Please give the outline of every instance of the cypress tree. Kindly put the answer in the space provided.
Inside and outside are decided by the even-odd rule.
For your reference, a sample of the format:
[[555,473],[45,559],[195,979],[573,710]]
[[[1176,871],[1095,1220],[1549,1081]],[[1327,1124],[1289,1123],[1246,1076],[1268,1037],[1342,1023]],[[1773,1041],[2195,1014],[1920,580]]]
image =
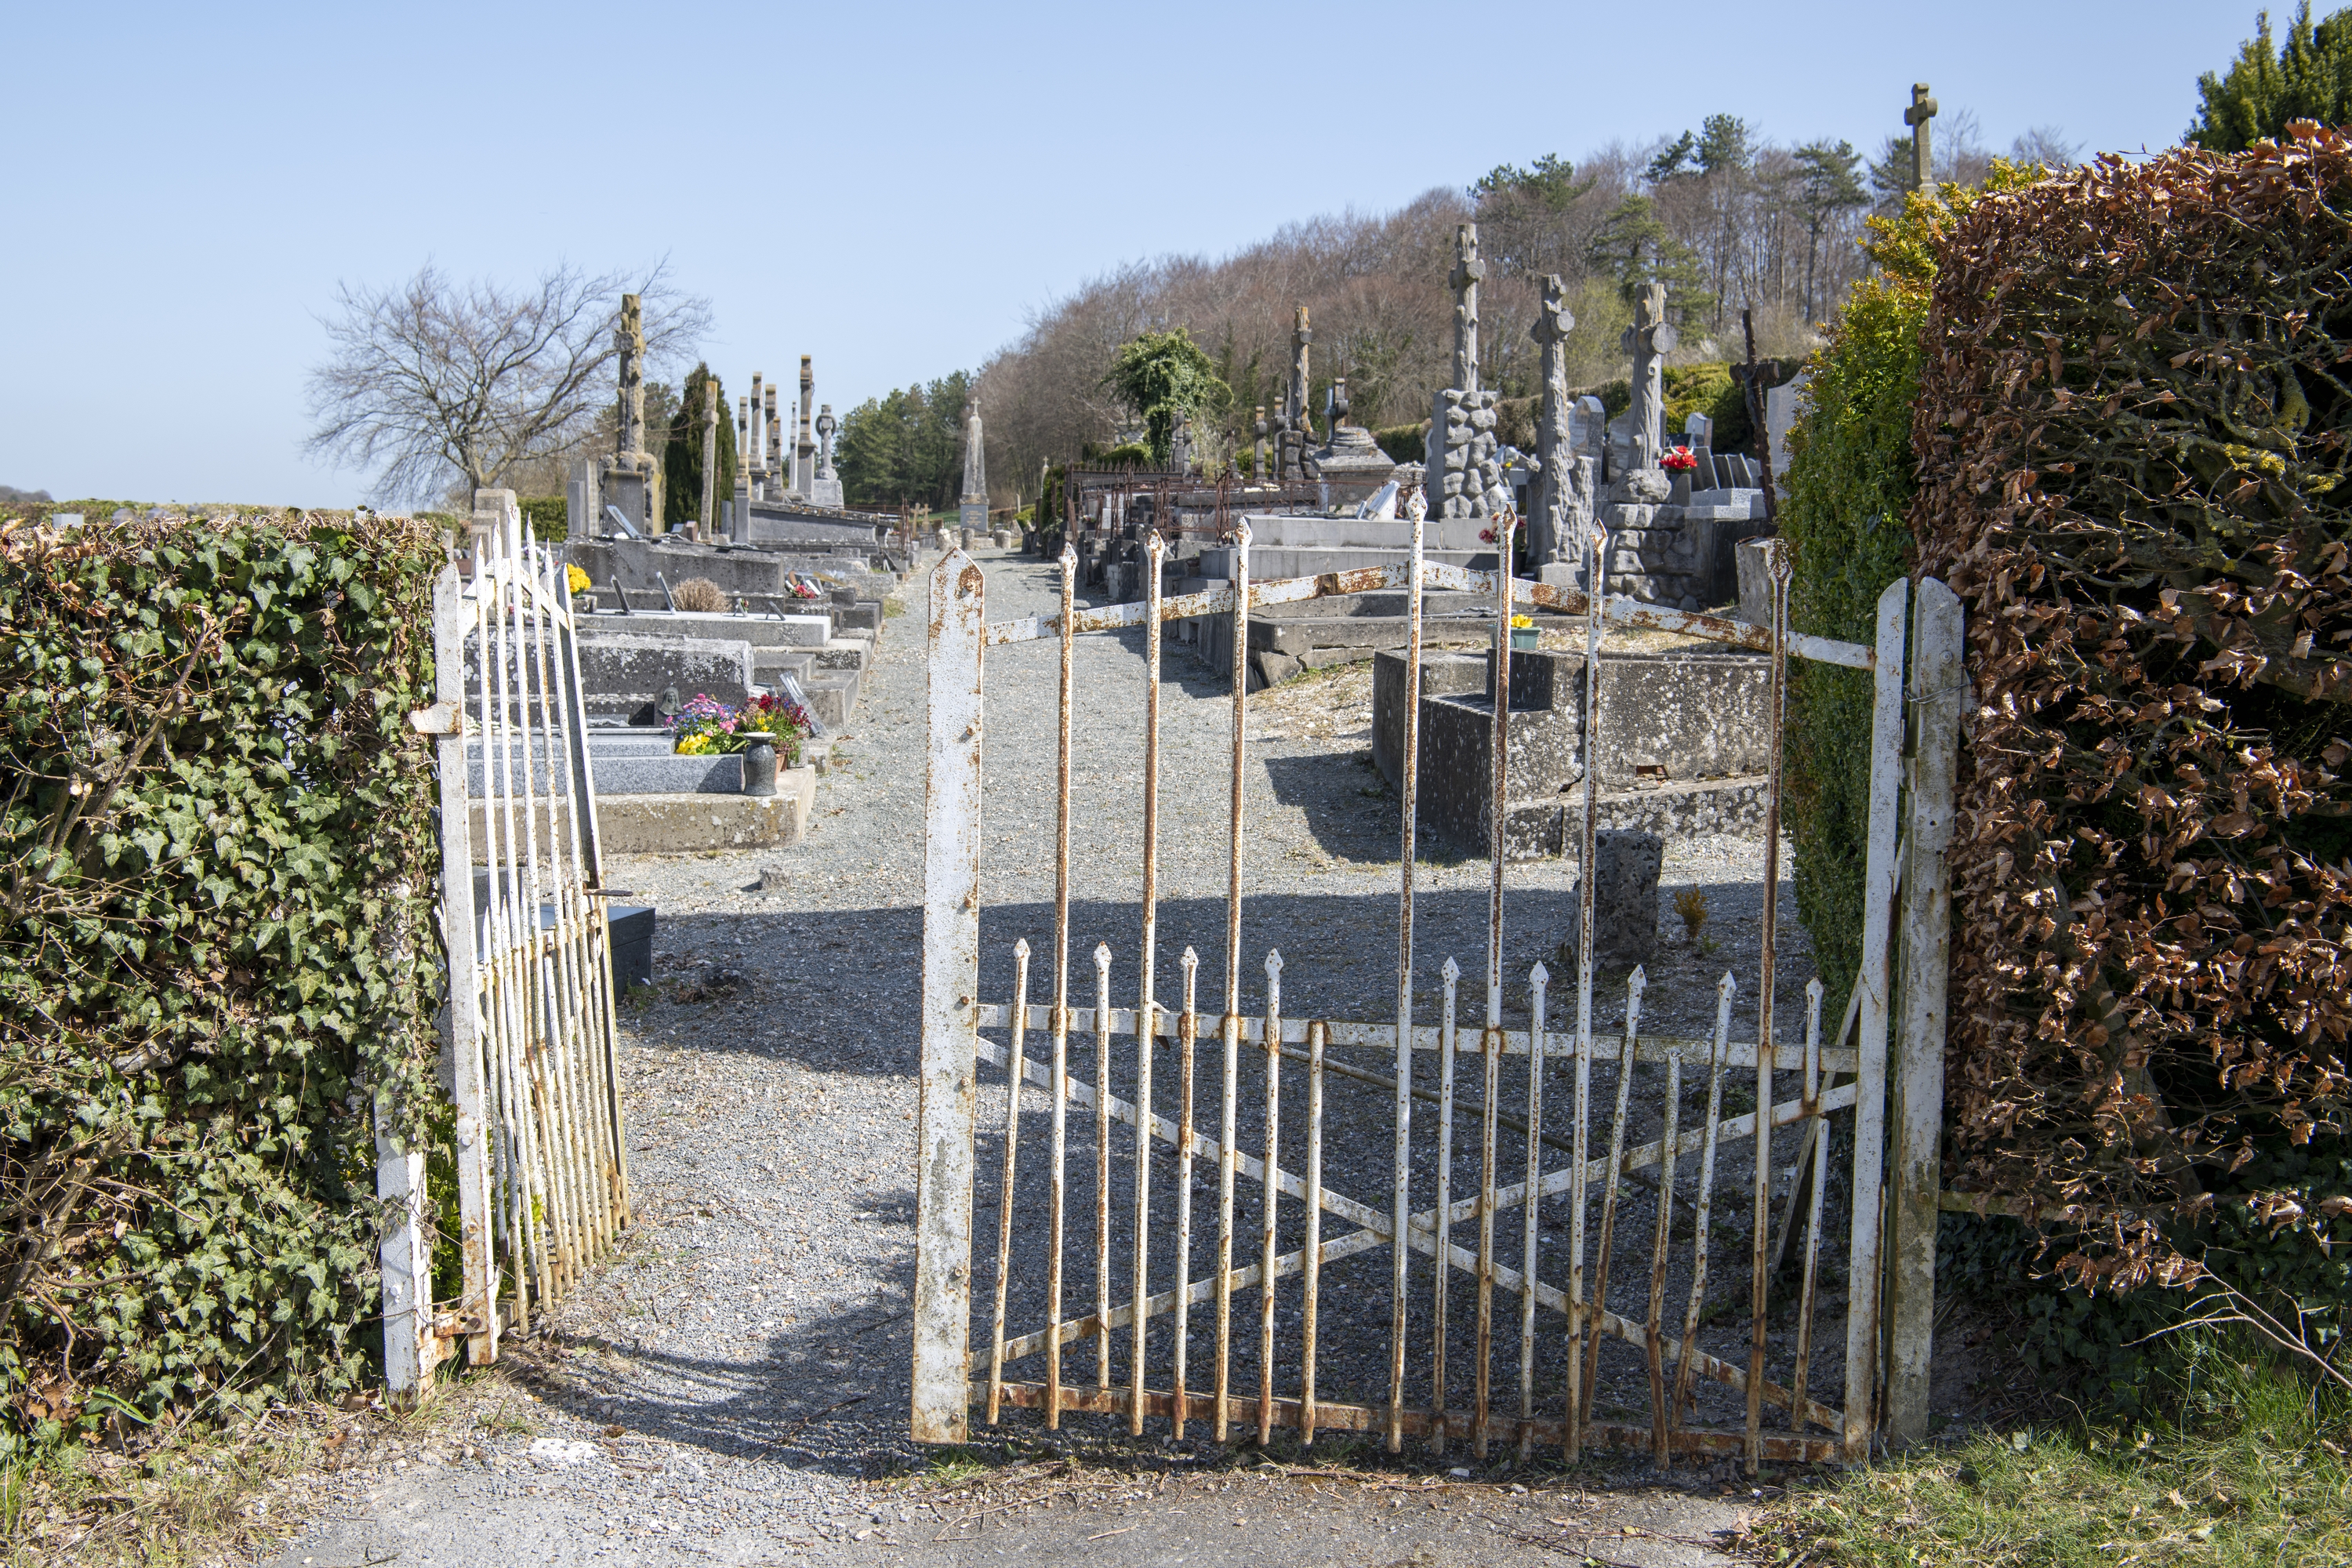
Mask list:
[[720,512],[734,495],[736,441],[734,416],[719,379],[704,363],[688,374],[663,451],[665,528],[677,529],[699,519],[703,491],[705,383],[719,384],[718,469],[715,493]]

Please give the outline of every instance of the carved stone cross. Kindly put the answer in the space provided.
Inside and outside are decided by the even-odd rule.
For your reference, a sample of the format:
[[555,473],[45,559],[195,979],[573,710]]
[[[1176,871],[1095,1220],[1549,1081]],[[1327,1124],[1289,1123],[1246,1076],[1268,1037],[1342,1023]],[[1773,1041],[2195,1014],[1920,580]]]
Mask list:
[[640,295],[624,294],[615,342],[619,363],[620,415],[618,435],[618,452],[625,460],[643,451],[645,413],[644,405],[644,362],[646,345],[642,321]]
[[1915,186],[1923,192],[1929,189],[1932,178],[1931,121],[1937,112],[1937,101],[1930,95],[1928,84],[1922,82],[1914,84],[1911,105],[1905,112],[1905,121],[1914,129]]
[[1452,385],[1465,391],[1477,391],[1479,357],[1477,287],[1485,269],[1479,256],[1477,230],[1475,223],[1458,226],[1456,245],[1457,258],[1447,281],[1456,295],[1454,314],[1455,338]]
[[834,440],[837,424],[831,413],[830,405],[823,405],[814,427],[818,440],[817,479],[829,479],[836,478],[834,461]]
[[1678,332],[1664,318],[1666,289],[1661,282],[1645,285],[1637,301],[1635,323],[1624,331],[1622,348],[1633,357],[1632,396],[1628,426],[1634,447],[1633,468],[1654,468],[1661,454],[1663,410],[1663,361],[1678,344]]
[[1533,508],[1535,531],[1529,545],[1539,563],[1562,560],[1564,501],[1573,476],[1569,468],[1575,459],[1570,436],[1564,344],[1576,321],[1567,304],[1562,279],[1556,274],[1543,279],[1543,293],[1531,334],[1541,346],[1542,401],[1538,433],[1538,499]]

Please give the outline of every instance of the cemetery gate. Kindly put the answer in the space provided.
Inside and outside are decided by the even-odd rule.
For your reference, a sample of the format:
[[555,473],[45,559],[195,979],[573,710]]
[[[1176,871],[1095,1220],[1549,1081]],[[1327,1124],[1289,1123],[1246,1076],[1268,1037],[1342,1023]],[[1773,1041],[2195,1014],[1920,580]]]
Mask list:
[[[989,624],[980,565],[951,549],[931,574],[912,1436],[958,1443],[1015,1408],[1106,1415],[1177,1437],[1352,1432],[1445,1450],[1644,1448],[1664,1468],[1678,1456],[1821,1462],[1864,1458],[1875,1436],[1924,1436],[1941,1084],[1951,782],[1961,683],[1959,604],[1938,581],[1887,589],[1870,647],[1790,633],[1786,557],[1774,546],[1771,625],[1763,628],[1424,561],[1420,523],[1407,564],[1252,584],[1246,528],[1237,531],[1236,580],[1204,595],[1162,595],[1161,542],[1150,539],[1142,602],[1078,610],[1071,552],[1063,551],[1060,615]],[[1769,655],[1771,732],[1760,941],[1716,985],[1713,1032],[1692,1039],[1643,1032],[1641,969],[1626,984],[1617,1023],[1601,1024],[1593,961],[1594,876],[1582,875],[1575,975],[1526,974],[1527,1025],[1506,1016],[1504,795],[1509,702],[1493,704],[1484,1017],[1463,1015],[1452,957],[1436,1005],[1413,994],[1418,697],[1425,587],[1491,595],[1496,693],[1508,693],[1512,609],[1538,603],[1584,618],[1581,866],[1594,864],[1601,632],[1604,622],[1674,632]],[[1264,1005],[1243,1011],[1246,616],[1251,607],[1402,587],[1408,605],[1395,994],[1366,996],[1352,1019],[1286,1015],[1281,983],[1315,955],[1250,952]],[[1843,1021],[1824,1033],[1818,976],[1801,1020],[1774,1016],[1781,717],[1791,656],[1874,672],[1864,949]],[[1161,627],[1171,618],[1234,616],[1223,996],[1202,1006],[1194,952],[1182,955],[1180,1005],[1155,991]],[[1079,635],[1140,626],[1146,664],[1140,903],[1132,995],[1113,995],[1111,947],[1095,948],[1093,987],[1071,977],[1072,647]],[[980,979],[983,650],[1052,637],[1061,646],[1053,924],[1013,947],[1010,995],[982,995]],[[1710,1233],[1727,1205],[1748,1225],[1748,1268],[1709,1295]],[[1822,1245],[1832,1146],[1852,1152],[1845,1247]],[[1759,973],[1753,1039],[1732,1039],[1733,998]],[[1006,1087],[1003,1124],[980,1126],[982,1074]],[[1327,1166],[1353,1168],[1356,1193],[1327,1180]],[[1904,1044],[1889,1082],[1890,1023]]]
[[436,703],[410,716],[417,729],[436,736],[446,954],[462,1289],[456,1303],[434,1302],[425,1158],[380,1144],[379,1194],[401,1201],[408,1215],[383,1242],[388,1388],[406,1399],[427,1388],[445,1342],[462,1336],[476,1364],[496,1358],[499,1335],[568,1292],[628,1220],[630,1197],[617,1083],[611,939],[601,875],[595,806],[565,563],[529,537],[511,496],[502,496],[498,524],[475,542],[471,579],[447,567],[436,591]]

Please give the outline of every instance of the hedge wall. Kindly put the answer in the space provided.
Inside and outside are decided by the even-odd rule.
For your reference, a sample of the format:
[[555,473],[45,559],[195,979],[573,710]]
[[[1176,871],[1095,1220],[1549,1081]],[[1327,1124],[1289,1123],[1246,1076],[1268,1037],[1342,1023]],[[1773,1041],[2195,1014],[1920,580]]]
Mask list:
[[431,751],[405,717],[431,696],[430,598],[444,544],[432,526],[397,518],[280,514],[48,530],[19,521],[0,526],[0,1451],[73,1426],[245,1405],[297,1387],[328,1394],[355,1382],[377,1351],[372,1099],[414,1140],[435,1108],[433,1017],[441,986]]
[[1922,483],[1909,511],[1921,570],[1947,578],[1968,604],[1972,714],[1963,751],[1957,837],[1948,1175],[1976,1190],[2105,1205],[2111,1217],[2074,1237],[2071,1276],[2124,1285],[2194,1274],[2191,1259],[2337,1310],[2352,1282],[2328,1233],[2352,1207],[2346,1161],[2352,1022],[2352,141],[2304,125],[2295,141],[2224,157],[2184,149],[2134,166],[2115,159],[1979,202],[1942,234],[1913,434]]

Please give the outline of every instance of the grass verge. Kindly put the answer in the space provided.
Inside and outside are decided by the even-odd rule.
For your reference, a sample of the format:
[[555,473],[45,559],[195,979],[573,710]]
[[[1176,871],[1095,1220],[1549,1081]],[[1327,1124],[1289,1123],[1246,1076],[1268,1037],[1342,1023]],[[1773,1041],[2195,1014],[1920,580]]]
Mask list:
[[2116,1568],[2164,1564],[2318,1568],[2352,1563],[2352,1402],[2273,1367],[2208,1361],[2184,1394],[2182,1424],[2110,1427],[2083,1422],[2069,1429],[1991,1433],[1847,1473],[1818,1489],[1792,1490],[1759,1527],[1765,1561],[1810,1568]]

